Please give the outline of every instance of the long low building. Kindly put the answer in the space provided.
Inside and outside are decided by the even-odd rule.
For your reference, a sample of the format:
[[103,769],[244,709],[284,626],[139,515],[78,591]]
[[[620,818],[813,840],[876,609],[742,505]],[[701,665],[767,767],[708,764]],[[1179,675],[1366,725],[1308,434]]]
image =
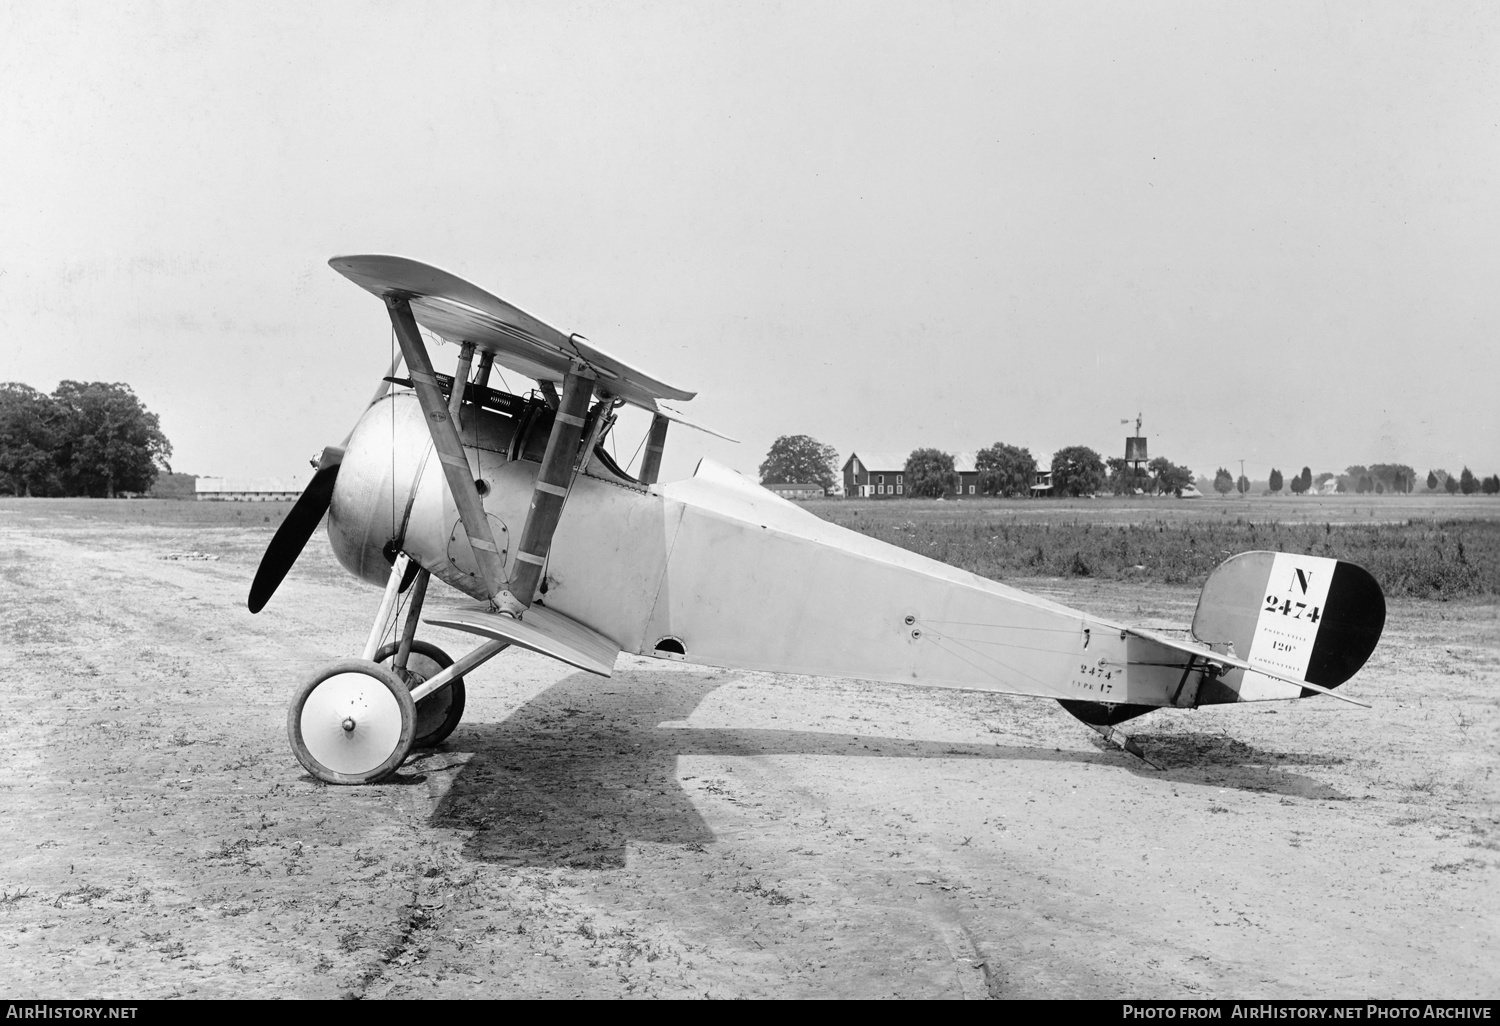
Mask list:
[[299,497],[307,482],[289,478],[206,477],[200,477],[195,480],[196,501],[243,501],[247,502],[295,500]]
[[823,498],[828,494],[821,484],[814,482],[790,483],[775,482],[763,484],[764,487],[783,498],[790,499],[804,499]]

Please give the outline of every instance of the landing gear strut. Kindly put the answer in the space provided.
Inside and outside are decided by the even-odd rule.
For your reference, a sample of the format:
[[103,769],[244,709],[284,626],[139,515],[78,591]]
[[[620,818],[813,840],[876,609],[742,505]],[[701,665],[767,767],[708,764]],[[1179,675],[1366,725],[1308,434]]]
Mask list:
[[[446,739],[460,723],[465,705],[466,695],[463,677],[458,676],[447,686],[416,703],[416,727],[412,748],[433,748]],[[393,664],[400,648],[400,643],[388,643],[377,650],[374,661],[391,671],[405,682],[410,690],[414,690],[441,671],[452,665],[453,661],[440,647],[424,641],[413,640],[404,670],[395,668]]]

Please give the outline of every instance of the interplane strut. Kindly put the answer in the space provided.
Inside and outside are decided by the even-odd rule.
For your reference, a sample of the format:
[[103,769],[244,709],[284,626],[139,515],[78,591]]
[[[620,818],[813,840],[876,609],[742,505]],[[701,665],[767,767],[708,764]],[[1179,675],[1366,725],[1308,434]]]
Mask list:
[[[453,418],[445,402],[408,301],[403,297],[392,295],[384,298],[420,405],[429,422],[429,430],[449,488],[452,494],[492,605],[502,612],[517,616],[524,611],[525,604],[517,601],[508,583],[502,558],[492,532]],[[454,391],[461,396],[466,382],[455,381]],[[472,347],[467,352],[472,359]]]

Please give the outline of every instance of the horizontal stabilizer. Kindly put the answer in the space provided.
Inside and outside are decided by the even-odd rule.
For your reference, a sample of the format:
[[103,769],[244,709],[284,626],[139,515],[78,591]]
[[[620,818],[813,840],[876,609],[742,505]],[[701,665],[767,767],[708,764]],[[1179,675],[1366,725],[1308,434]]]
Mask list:
[[1228,668],[1251,671],[1276,680],[1329,696],[1366,709],[1372,708],[1369,704],[1338,694],[1331,689],[1289,676],[1283,672],[1212,650],[1204,646],[1167,637],[1152,631],[1136,628],[1125,628],[1127,633]]
[[444,610],[424,618],[427,623],[507,642],[557,659],[580,669],[604,676],[610,676],[620,649],[613,641],[570,618],[540,605],[534,605],[526,611],[522,620],[490,612],[487,607],[461,607]]

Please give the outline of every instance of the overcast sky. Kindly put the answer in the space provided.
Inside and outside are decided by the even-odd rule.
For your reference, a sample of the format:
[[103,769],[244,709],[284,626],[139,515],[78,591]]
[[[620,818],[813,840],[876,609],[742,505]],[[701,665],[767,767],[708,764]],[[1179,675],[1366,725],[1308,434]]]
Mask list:
[[[442,266],[698,396],[686,411],[743,443],[673,428],[664,477],[686,475],[703,454],[752,474],[776,435],[807,433],[840,450],[976,449],[997,441],[1028,446],[1040,460],[1072,443],[1119,455],[1123,419],[1143,412],[1152,451],[1208,475],[1243,458],[1250,476],[1378,462],[1500,472],[1500,6],[1453,3],[557,3],[8,3],[0,7],[0,377],[50,391],[63,378],[128,382],[163,422],[179,472],[305,476],[307,456],[345,435],[384,369],[390,342],[384,307],[325,265],[332,254],[388,251]],[[433,361],[450,367],[457,348],[440,346]]]

